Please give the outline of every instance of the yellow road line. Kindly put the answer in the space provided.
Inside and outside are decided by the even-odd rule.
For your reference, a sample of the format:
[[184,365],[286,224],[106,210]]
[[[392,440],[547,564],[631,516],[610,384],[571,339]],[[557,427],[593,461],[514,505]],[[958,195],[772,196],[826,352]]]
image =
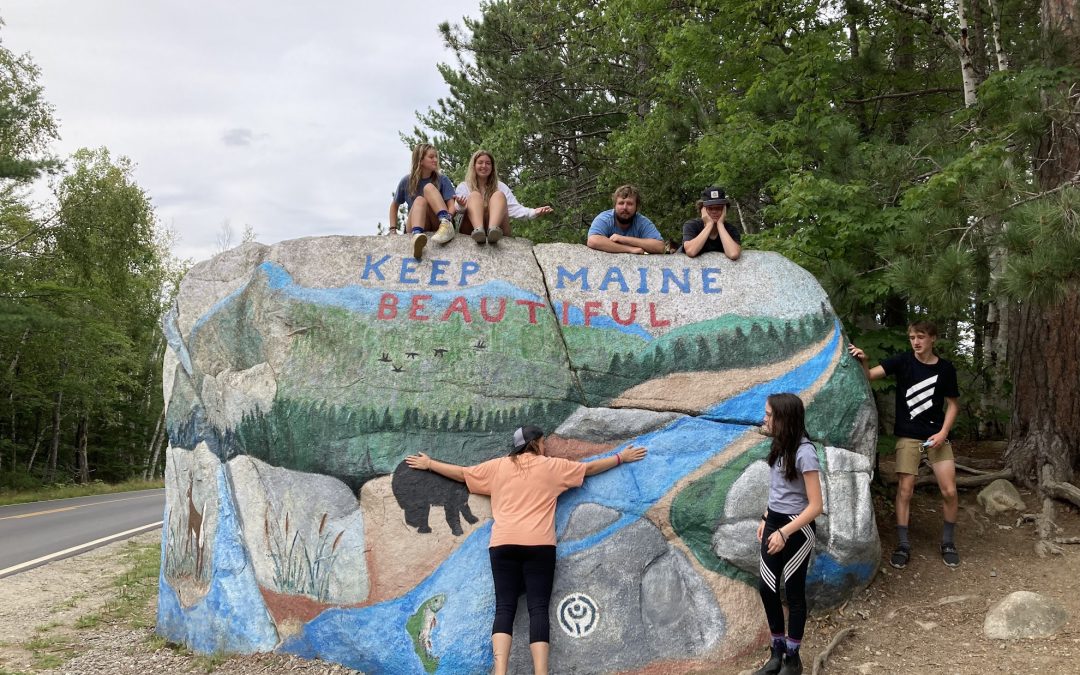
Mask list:
[[138,497],[130,497],[120,498],[58,508],[10,516],[4,516],[0,517],[0,521],[10,519],[18,519],[72,510],[104,504],[139,499],[145,499],[151,497],[158,497],[158,495],[145,495]]

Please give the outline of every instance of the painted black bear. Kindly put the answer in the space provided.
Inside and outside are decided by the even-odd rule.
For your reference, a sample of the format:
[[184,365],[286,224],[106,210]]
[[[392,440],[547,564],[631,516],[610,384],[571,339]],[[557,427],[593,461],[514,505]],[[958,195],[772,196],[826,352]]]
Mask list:
[[468,503],[469,493],[464,484],[444,477],[434,472],[411,469],[402,461],[394,470],[391,483],[392,491],[399,506],[403,509],[406,523],[421,533],[431,532],[428,519],[431,506],[440,506],[444,508],[447,523],[455,536],[463,534],[459,516],[463,516],[468,523],[475,523],[479,520],[471,511]]

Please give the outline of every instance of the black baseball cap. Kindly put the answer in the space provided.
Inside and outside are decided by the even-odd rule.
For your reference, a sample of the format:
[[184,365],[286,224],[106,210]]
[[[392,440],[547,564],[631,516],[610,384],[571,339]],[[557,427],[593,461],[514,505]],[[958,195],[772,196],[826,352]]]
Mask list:
[[720,187],[711,186],[704,189],[701,196],[703,206],[711,206],[726,205],[729,203],[726,197],[724,188]]
[[513,435],[513,446],[515,452],[519,452],[525,448],[531,441],[538,439],[544,436],[544,432],[538,427],[529,425],[525,425],[516,429]]

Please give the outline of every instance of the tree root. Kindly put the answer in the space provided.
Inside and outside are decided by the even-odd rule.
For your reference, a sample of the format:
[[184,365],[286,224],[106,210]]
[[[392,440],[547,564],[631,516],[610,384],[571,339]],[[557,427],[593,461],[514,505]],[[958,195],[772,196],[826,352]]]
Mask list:
[[[956,487],[978,487],[986,485],[998,479],[1012,480],[1014,476],[1012,469],[1005,469],[988,473],[981,473],[977,475],[956,477]],[[932,474],[918,476],[915,481],[916,487],[937,485],[936,477]],[[898,482],[895,476],[881,473],[884,482],[890,485],[894,485]]]
[[826,662],[832,651],[849,635],[855,631],[855,627],[847,627],[837,632],[832,639],[826,648],[818,654],[814,661],[812,675],[819,675],[824,671]]
[[1044,494],[1054,498],[1069,502],[1080,508],[1080,489],[1070,483],[1064,482],[1058,482],[1044,481],[1040,486]]
[[1058,537],[1054,539],[1054,543],[1058,544],[1069,545],[1076,544],[1080,544],[1080,537]]

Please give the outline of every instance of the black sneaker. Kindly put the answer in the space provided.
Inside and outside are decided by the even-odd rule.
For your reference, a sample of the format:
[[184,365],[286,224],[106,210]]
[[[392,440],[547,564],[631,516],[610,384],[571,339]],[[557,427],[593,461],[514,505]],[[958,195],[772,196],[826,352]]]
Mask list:
[[783,666],[779,672],[779,675],[801,675],[803,672],[803,668],[798,650],[788,653],[784,656]]
[[910,551],[908,547],[898,546],[893,552],[890,559],[890,565],[897,569],[901,569],[905,568],[910,558]]
[[946,566],[952,568],[958,567],[960,563],[960,558],[957,550],[955,544],[950,542],[951,543],[943,543],[940,548],[943,562]]
[[777,675],[780,671],[783,665],[783,660],[786,648],[782,641],[778,646],[774,643],[771,649],[771,655],[769,660],[759,669],[754,671],[753,675]]

